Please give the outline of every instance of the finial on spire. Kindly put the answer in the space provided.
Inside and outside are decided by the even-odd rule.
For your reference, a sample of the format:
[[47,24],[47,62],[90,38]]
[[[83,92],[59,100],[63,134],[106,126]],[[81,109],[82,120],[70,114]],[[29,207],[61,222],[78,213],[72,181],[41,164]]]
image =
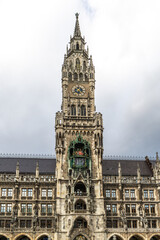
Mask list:
[[75,14],[76,18],[77,20],[79,16],[79,13],[77,13]]
[[76,17],[76,21],[74,33],[74,37],[81,37],[81,33],[79,23],[79,18],[78,20],[79,14],[80,13],[76,13],[75,15]]

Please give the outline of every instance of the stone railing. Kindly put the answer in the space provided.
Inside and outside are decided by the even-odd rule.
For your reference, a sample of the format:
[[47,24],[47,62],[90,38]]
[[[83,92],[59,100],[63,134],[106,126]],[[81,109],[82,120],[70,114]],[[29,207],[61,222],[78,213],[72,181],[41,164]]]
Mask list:
[[15,174],[1,174],[0,177],[0,182],[17,182],[15,181],[22,182],[55,182],[56,180],[54,175],[40,175],[39,178],[36,178],[35,175],[20,175],[18,181],[16,178]]
[[124,184],[129,183],[135,183],[148,184],[153,183],[151,184],[156,183],[160,183],[160,180],[157,180],[153,177],[141,177],[139,182],[139,179],[135,176],[131,177],[129,176],[125,176],[121,177],[121,181],[119,181],[119,177],[117,176],[103,176],[103,182],[106,183],[126,183]]

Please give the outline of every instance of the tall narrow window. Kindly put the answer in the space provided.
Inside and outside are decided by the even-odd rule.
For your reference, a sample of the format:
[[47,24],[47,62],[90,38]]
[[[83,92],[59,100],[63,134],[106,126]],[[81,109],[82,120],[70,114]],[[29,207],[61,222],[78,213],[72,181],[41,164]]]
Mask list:
[[27,207],[27,213],[32,213],[32,204],[28,204]]
[[76,50],[79,50],[79,43],[77,41],[76,46]]
[[73,73],[69,72],[68,77],[69,81],[72,81],[72,74]]
[[6,192],[7,192],[5,188],[2,188],[1,195],[2,197],[6,197]]
[[80,70],[80,61],[78,57],[76,60],[76,69],[79,70]]
[[8,189],[8,197],[12,197],[12,189]]
[[80,73],[79,76],[79,80],[82,81],[83,81],[83,73]]
[[75,105],[71,105],[71,115],[75,116],[76,114],[76,106]]
[[26,197],[27,193],[27,192],[26,188],[23,188],[22,191],[22,197]]
[[83,104],[81,107],[81,116],[86,116],[86,108]]
[[7,213],[11,213],[12,208],[12,204],[7,204]]
[[77,81],[78,79],[78,74],[76,73],[74,73],[74,80]]
[[24,213],[26,212],[26,204],[21,204],[21,212]]
[[5,213],[6,205],[5,204],[1,204],[1,213]]

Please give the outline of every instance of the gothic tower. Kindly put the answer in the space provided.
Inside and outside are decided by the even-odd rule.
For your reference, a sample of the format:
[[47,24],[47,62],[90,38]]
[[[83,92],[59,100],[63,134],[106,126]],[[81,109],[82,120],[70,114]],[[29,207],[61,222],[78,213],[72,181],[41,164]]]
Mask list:
[[56,196],[57,232],[57,239],[93,239],[100,240],[104,239],[105,219],[102,177],[103,134],[103,127],[102,114],[95,112],[95,70],[92,59],[92,56],[89,56],[89,51],[85,46],[85,39],[82,37],[79,24],[78,13],[76,13],[76,20],[74,34],[70,39],[69,47],[64,57],[64,62],[62,66],[62,103],[61,112],[57,112],[55,124],[56,138],[56,171],[57,185]]

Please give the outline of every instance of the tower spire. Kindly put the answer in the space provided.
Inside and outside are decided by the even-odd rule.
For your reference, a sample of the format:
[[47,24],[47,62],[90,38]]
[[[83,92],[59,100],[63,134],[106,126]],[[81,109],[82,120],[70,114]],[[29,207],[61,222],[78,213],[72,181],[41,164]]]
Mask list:
[[74,37],[81,37],[81,33],[79,23],[79,18],[78,20],[79,14],[77,13],[75,14],[76,18],[76,22],[74,32]]

